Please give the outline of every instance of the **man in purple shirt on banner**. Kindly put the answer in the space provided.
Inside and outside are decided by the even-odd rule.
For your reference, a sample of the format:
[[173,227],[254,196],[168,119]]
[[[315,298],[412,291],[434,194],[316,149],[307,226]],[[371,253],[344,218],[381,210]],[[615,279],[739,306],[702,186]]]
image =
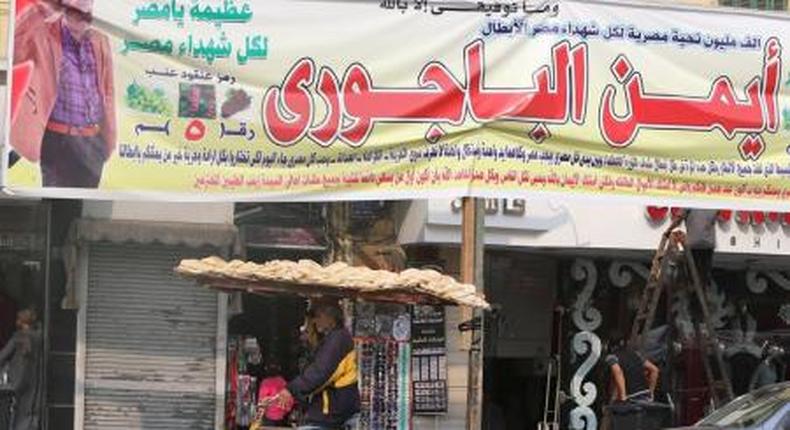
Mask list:
[[12,129],[11,143],[19,154],[30,160],[40,164],[43,187],[98,188],[104,165],[117,144],[112,60],[109,39],[92,28],[93,0],[61,0],[64,12],[61,18],[48,22],[43,26],[22,26],[16,29],[14,63],[29,61],[34,62],[34,78],[23,100],[23,105]]

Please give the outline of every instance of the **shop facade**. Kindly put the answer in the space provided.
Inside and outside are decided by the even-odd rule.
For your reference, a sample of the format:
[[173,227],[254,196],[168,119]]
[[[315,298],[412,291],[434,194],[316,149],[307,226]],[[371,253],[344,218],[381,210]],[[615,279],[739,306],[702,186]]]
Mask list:
[[[248,258],[263,261],[276,258],[322,260],[327,247],[316,225],[281,225],[266,219],[266,232],[235,224],[233,207],[199,210],[191,204],[164,214],[152,205],[62,202],[8,203],[1,244],[9,258],[4,288],[12,298],[27,293],[41,310],[47,378],[43,428],[125,428],[144,425],[148,428],[212,428],[227,418],[227,349],[234,319],[245,309],[229,297],[202,289],[172,274],[179,260],[210,255],[239,255],[244,242]],[[513,422],[528,425],[541,416],[547,363],[559,339],[564,360],[563,391],[570,396],[563,413],[571,427],[575,418],[582,428],[595,428],[606,395],[599,364],[611,328],[622,325],[644,281],[657,238],[669,222],[669,214],[639,206],[577,206],[549,201],[508,202],[488,203],[486,289],[489,300],[497,306],[488,328],[486,345],[485,406],[487,423]],[[764,342],[787,343],[790,279],[784,270],[790,247],[783,215],[734,212],[719,220],[715,283],[711,291],[722,338],[727,339],[728,359],[757,366]],[[460,308],[446,308],[442,315],[423,318],[438,338],[424,340],[429,347],[418,354],[412,338],[410,381],[425,390],[408,392],[412,402],[428,391],[444,400],[408,417],[412,428],[464,428],[469,337],[458,329],[470,316]],[[456,203],[449,201],[404,203],[399,238],[407,252],[410,267],[437,267],[449,274],[459,274],[458,235],[460,220]],[[701,414],[706,405],[703,381],[683,380],[676,399],[680,416],[687,421]],[[438,368],[421,381],[419,355]],[[697,365],[690,362],[675,369],[692,375]],[[293,323],[300,322],[302,307],[293,305]],[[560,326],[554,311],[559,306],[567,310]],[[420,320],[413,318],[412,336],[419,332]],[[627,231],[612,233],[612,225],[629,226]],[[274,312],[262,311],[273,321],[284,320]],[[279,337],[280,329],[264,336]]]
[[[361,400],[360,429],[447,428],[441,420],[448,414],[448,387],[448,339],[458,333],[457,327],[448,330],[445,321],[454,314],[452,308],[347,300],[346,305],[347,326],[355,338]],[[372,202],[348,205],[348,228],[339,233],[327,227],[328,205],[291,205],[261,204],[237,205],[236,217],[246,261],[257,263],[280,259],[293,261],[310,260],[320,263],[331,261],[330,247],[344,241],[357,263],[383,269],[392,264],[420,268],[431,266],[430,262],[413,260],[404,262],[397,256],[399,246],[389,244],[388,221],[400,204]],[[307,300],[293,296],[273,294],[263,296],[247,293],[234,293],[230,312],[228,366],[229,399],[226,410],[236,416],[226,420],[226,428],[242,428],[249,420],[249,406],[255,403],[254,387],[265,377],[280,376],[290,379],[298,374],[305,350],[299,330],[304,322]],[[461,409],[455,427],[464,427],[464,413]]]
[[[26,204],[14,203],[2,205],[0,225],[0,348],[4,349],[15,340],[17,312],[31,310],[37,315],[30,331],[31,357],[34,362],[31,367],[34,371],[30,374],[32,400],[28,399],[32,407],[32,419],[41,422],[45,411],[44,401],[46,390],[44,376],[47,368],[45,355],[51,326],[49,317],[46,312],[49,284],[47,277],[49,269],[49,245],[50,209],[48,205],[31,202]],[[8,407],[10,398],[4,390],[0,404],[0,426],[4,426],[8,418]],[[0,384],[13,379],[13,369],[0,362]]]
[[0,345],[5,345],[16,329],[15,324],[16,312],[25,309],[32,309],[37,315],[35,329],[37,333],[35,376],[37,380],[35,414],[42,429],[51,428],[60,428],[59,423],[72,421],[74,406],[74,395],[73,391],[76,323],[76,313],[60,307],[66,285],[63,250],[69,224],[79,216],[80,202],[69,201],[5,200],[0,203],[0,312]]
[[[263,297],[249,294],[229,295],[207,290],[175,275],[173,269],[183,259],[213,255],[246,258],[260,262],[276,259],[311,259],[321,262],[327,254],[322,204],[316,216],[298,217],[291,224],[272,219],[247,224],[237,217],[244,212],[228,205],[161,204],[57,201],[10,204],[0,242],[8,251],[8,265],[28,271],[6,275],[21,287],[7,288],[12,298],[23,292],[41,309],[47,352],[41,375],[46,375],[42,428],[64,429],[161,428],[227,428],[234,364],[233,347],[254,337],[263,353],[294,349],[304,317],[305,301],[297,298]],[[446,428],[447,422],[458,428],[464,427],[465,393],[448,383],[466,370],[459,364],[465,355],[448,347],[461,339],[457,326],[464,319],[456,309],[361,304],[349,308],[349,322],[363,356],[360,361],[362,390],[371,429],[388,419],[391,429]],[[295,365],[281,373],[293,377],[299,351],[288,351],[276,359]],[[378,411],[371,406],[390,397],[398,401]],[[381,378],[373,371],[381,367],[398,370]],[[249,316],[261,331],[249,330]],[[27,220],[28,224],[15,227],[11,220]],[[362,217],[370,219],[380,216],[375,210]]]
[[70,381],[58,381],[71,391],[73,414],[50,424],[49,428],[101,429],[120,428],[219,428],[223,415],[227,298],[213,292],[200,290],[174,275],[173,268],[182,258],[211,254],[230,255],[236,242],[236,230],[232,223],[232,210],[210,205],[156,205],[95,202],[84,202],[82,209],[67,227],[63,248],[65,285],[56,305],[73,313],[73,355]]
[[232,221],[232,205],[227,212],[215,205],[155,205],[53,200],[7,200],[1,203],[0,220],[0,346],[4,345],[14,331],[15,311],[32,308],[38,314],[37,377],[40,383],[36,389],[38,425],[40,429],[127,428],[217,428],[223,417],[227,297],[198,289],[173,274],[173,268],[181,258],[230,253],[237,237]]
[[[486,346],[485,413],[486,428],[500,428],[503,421],[509,425],[531,427],[542,419],[548,360],[558,352],[563,363],[561,388],[568,397],[562,408],[562,428],[598,428],[607,395],[606,373],[601,363],[613,331],[630,330],[630,322],[649,272],[649,264],[659,240],[670,221],[671,210],[624,204],[570,203],[550,200],[518,201],[489,200],[486,205],[486,296],[497,309],[488,323]],[[787,310],[790,300],[785,269],[790,253],[790,234],[783,214],[752,212],[722,211],[718,222],[714,282],[709,292],[718,335],[726,348],[725,356],[729,366],[748,366],[748,380],[762,358],[766,343],[787,347],[788,336]],[[460,239],[459,203],[451,201],[413,202],[405,212],[400,239],[410,254],[446,255],[445,262],[454,261]],[[707,410],[708,401],[701,363],[688,342],[666,367],[667,381],[679,422],[691,423]],[[660,326],[672,317],[686,331],[690,326],[688,297],[668,307],[660,305],[656,326]],[[737,374],[732,383],[742,391],[749,382]],[[774,363],[777,373],[783,374],[786,357]],[[465,378],[449,382],[461,386]],[[539,411],[529,410],[539,404]]]

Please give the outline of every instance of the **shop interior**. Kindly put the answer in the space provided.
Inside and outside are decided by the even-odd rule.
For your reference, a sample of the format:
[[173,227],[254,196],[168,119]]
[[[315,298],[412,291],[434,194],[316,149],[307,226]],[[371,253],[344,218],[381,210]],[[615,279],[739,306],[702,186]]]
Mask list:
[[[412,400],[424,411],[443,412],[447,409],[446,364],[443,329],[444,324],[443,307],[415,307],[404,305],[344,301],[348,322],[357,346],[361,402],[360,429],[405,430],[411,428]],[[241,302],[229,318],[228,331],[226,405],[226,430],[248,430],[258,417],[266,427],[287,427],[300,419],[298,407],[281,415],[256,417],[255,405],[280,389],[270,387],[279,387],[295,377],[309,364],[314,345],[304,327],[309,302],[301,297],[282,295],[259,295],[243,293],[238,297]],[[270,253],[255,256],[266,259],[292,258],[291,251]],[[419,391],[412,392],[413,366],[416,370]],[[412,337],[413,329],[422,336]]]
[[47,217],[43,206],[10,204],[0,206],[0,348],[6,344],[16,331],[15,321],[17,311],[31,308],[35,310],[39,317],[43,314],[44,304],[46,252],[46,227]]
[[[262,296],[244,293],[241,297],[243,311],[230,319],[228,325],[227,378],[228,382],[226,419],[228,423],[225,428],[237,430],[247,429],[255,418],[255,406],[258,400],[258,391],[261,383],[270,378],[282,378],[285,382],[299,375],[301,361],[307,358],[308,348],[301,335],[300,328],[303,324],[307,303],[303,298],[285,296]],[[286,416],[279,422],[268,420],[264,424],[271,425],[287,425],[290,417]]]
[[[413,414],[445,414],[448,406],[447,369],[443,307],[402,305],[346,301],[344,305],[348,322],[356,343],[361,403],[360,430],[406,430],[411,428]],[[263,378],[281,378],[286,381],[298,375],[311,358],[308,337],[302,330],[307,310],[307,301],[301,298],[276,295],[261,296],[242,294],[231,307],[228,331],[228,349],[226,430],[247,429],[254,417],[253,407],[262,397],[259,390]],[[257,204],[237,206],[236,219],[244,239],[247,260],[260,263],[275,260],[297,260],[308,259],[322,263],[327,253],[325,211],[321,205],[272,205]],[[351,233],[358,238],[365,237],[379,244],[390,239],[392,225],[385,223],[379,228],[373,228],[387,205],[375,202],[351,205]],[[360,254],[364,265],[380,267],[398,260],[389,253],[374,252],[369,254],[364,246]],[[263,419],[264,425],[281,426],[299,419],[297,410],[280,420]]]
[[[47,239],[48,207],[44,204],[0,204],[0,351],[9,351],[0,363],[0,423],[8,421],[9,406],[12,402],[25,408],[32,420],[38,421],[43,418],[42,408],[45,396],[45,341],[47,333],[45,309],[47,256]],[[33,323],[24,336],[17,334],[17,312],[32,309]],[[23,362],[18,361],[19,344],[30,345],[29,353],[23,357]],[[20,379],[25,381],[24,388],[18,388]]]
[[[296,376],[309,364],[313,350],[303,327],[308,302],[302,298],[287,296],[262,296],[251,294],[242,294],[243,311],[231,317],[228,328],[226,430],[247,430],[258,417],[266,427],[288,427],[299,420],[299,409],[295,408],[281,415],[256,417],[255,406],[265,397],[264,393],[274,394],[268,387],[279,387]],[[441,352],[437,355],[435,348],[419,348],[425,343],[413,345],[408,338],[412,319],[410,306],[364,303],[357,303],[347,307],[353,320],[352,327],[358,352],[359,380],[362,404],[361,429],[392,430],[409,429],[411,418],[410,386],[412,366],[427,360],[424,381],[431,381],[431,372],[437,374],[432,379],[442,378],[446,381],[446,369],[441,376],[440,366],[446,366]],[[433,401],[425,406],[429,410],[446,411],[446,384],[441,392],[429,395]],[[436,389],[435,384],[424,384],[426,390]],[[412,349],[415,358],[419,362],[412,362]],[[443,400],[442,406],[434,403]]]
[[[255,410],[262,381],[273,378],[288,381],[297,376],[309,357],[309,350],[301,331],[304,324],[308,301],[297,296],[277,295],[262,295],[242,293],[232,299],[229,313],[228,330],[226,406],[226,430],[246,430],[255,419]],[[263,262],[279,259],[288,260],[310,259],[320,262],[322,255],[320,251],[277,246],[253,246],[247,246],[247,257],[250,261]],[[299,417],[295,413],[284,416],[280,421],[266,419],[263,423],[273,426],[280,425],[285,426]]]

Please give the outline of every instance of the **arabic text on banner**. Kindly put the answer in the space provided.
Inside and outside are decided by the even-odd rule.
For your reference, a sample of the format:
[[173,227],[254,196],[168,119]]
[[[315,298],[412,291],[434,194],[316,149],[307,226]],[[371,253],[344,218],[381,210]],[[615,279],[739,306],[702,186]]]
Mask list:
[[446,3],[415,0],[350,3],[346,2],[207,0],[112,1],[71,0],[66,11],[53,11],[33,2],[17,13],[14,58],[14,96],[10,150],[19,158],[3,176],[6,187],[17,193],[41,196],[99,198],[134,196],[204,200],[313,200],[370,198],[383,199],[467,195],[512,197],[534,192],[677,199],[706,203],[736,200],[755,205],[779,205],[790,200],[790,75],[787,68],[788,20],[778,16],[573,2],[493,2]]

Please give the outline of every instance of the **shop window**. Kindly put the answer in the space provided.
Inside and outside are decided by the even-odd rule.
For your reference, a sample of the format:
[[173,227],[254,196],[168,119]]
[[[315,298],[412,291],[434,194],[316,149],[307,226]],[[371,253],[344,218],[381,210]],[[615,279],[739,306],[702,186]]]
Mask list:
[[787,0],[719,0],[719,6],[745,8],[761,10],[776,11],[782,11],[787,9]]

